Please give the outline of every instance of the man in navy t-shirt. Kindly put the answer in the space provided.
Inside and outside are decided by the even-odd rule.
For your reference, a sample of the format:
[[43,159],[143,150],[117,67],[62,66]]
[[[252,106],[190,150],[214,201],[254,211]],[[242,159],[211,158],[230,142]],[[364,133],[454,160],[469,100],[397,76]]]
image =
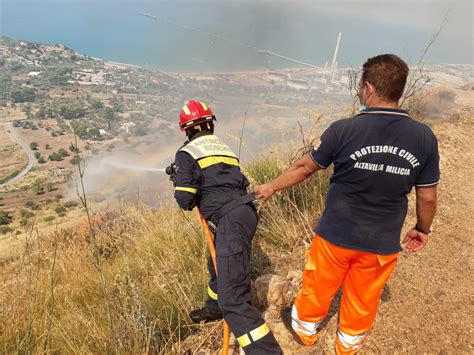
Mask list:
[[408,73],[408,66],[396,55],[381,55],[370,59],[364,64],[359,91],[359,99],[364,108],[353,118],[336,121],[322,134],[320,144],[311,151],[309,155],[292,164],[283,174],[272,181],[256,188],[257,197],[265,201],[278,191],[297,184],[321,169],[334,165],[326,200],[326,206],[315,230],[316,234],[305,266],[302,288],[295,300],[293,307],[282,310],[282,318],[298,342],[307,345],[316,343],[318,326],[327,314],[331,301],[341,285],[343,290],[336,346],[337,353],[350,353],[358,350],[373,324],[383,288],[395,266],[400,252],[400,233],[407,211],[407,195],[415,186],[417,223],[407,234],[403,241],[408,252],[418,251],[426,245],[436,210],[436,187],[439,181],[439,158],[437,140],[430,128],[412,119],[406,111],[399,108],[398,103],[404,89]]

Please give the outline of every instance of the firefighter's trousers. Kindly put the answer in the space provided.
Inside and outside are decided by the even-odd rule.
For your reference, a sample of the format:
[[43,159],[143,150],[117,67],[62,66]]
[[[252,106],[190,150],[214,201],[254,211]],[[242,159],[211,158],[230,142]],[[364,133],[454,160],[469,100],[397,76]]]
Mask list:
[[307,346],[315,343],[317,339],[317,328],[327,314],[332,301],[338,290],[342,284],[342,296],[339,315],[339,326],[336,338],[336,354],[348,354],[355,353],[361,346],[375,319],[380,297],[384,286],[396,264],[399,254],[383,255],[352,250],[336,246],[316,235],[309,250],[303,276],[303,284],[295,300],[292,311],[292,327]]
[[257,311],[250,303],[250,264],[252,240],[258,223],[258,216],[253,206],[243,205],[236,208],[221,218],[217,227],[218,231],[215,240],[218,277],[215,276],[212,260],[208,262],[209,271],[211,276],[206,304],[209,309],[220,309],[226,321],[239,344],[246,354],[281,354],[282,352],[270,329]]

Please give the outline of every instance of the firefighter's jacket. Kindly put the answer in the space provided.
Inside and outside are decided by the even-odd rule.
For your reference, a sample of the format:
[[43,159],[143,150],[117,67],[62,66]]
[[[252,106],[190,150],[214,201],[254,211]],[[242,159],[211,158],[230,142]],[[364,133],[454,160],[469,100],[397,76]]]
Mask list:
[[180,207],[186,210],[190,210],[197,206],[199,206],[205,218],[208,219],[225,204],[234,198],[246,194],[246,189],[249,184],[247,179],[240,170],[239,161],[234,152],[215,135],[206,132],[198,135],[192,141],[188,142],[179,149],[175,156],[176,170],[176,178],[175,197]]

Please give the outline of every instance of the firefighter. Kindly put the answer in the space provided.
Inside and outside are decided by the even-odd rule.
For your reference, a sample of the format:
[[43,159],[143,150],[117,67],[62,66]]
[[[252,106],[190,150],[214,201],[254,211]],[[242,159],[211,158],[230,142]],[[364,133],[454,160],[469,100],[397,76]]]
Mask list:
[[205,103],[191,100],[180,111],[180,129],[186,133],[188,140],[177,152],[175,158],[175,198],[182,209],[190,210],[198,206],[215,235],[215,242],[218,277],[216,275],[211,258],[207,261],[210,275],[207,299],[203,308],[190,312],[190,317],[194,323],[213,321],[224,318],[246,354],[281,354],[281,350],[270,329],[254,307],[250,306],[250,262],[252,241],[258,222],[258,216],[252,201],[255,200],[255,195],[247,193],[248,180],[240,171],[238,158],[231,149],[214,134],[214,123],[216,119],[212,111]]
[[405,86],[409,69],[398,56],[386,54],[370,58],[364,65],[360,82],[359,97],[363,109],[354,117],[334,122],[322,135],[320,144],[306,156],[293,164],[280,176],[266,184],[255,187],[257,197],[267,201],[275,192],[299,183],[321,169],[325,169],[334,163],[334,169],[326,199],[326,205],[315,231],[316,235],[312,243],[304,269],[302,287],[296,298],[292,307],[284,308],[281,313],[284,323],[299,343],[312,346],[318,338],[318,327],[328,313],[328,309],[338,289],[342,286],[342,295],[336,344],[336,353],[349,354],[358,351],[373,325],[383,287],[394,269],[401,250],[400,235],[407,211],[407,195],[415,186],[417,223],[404,237],[405,249],[409,252],[419,251],[426,245],[436,210],[436,187],[439,181],[439,157],[436,137],[429,127],[412,119],[407,111],[399,108],[398,103]]

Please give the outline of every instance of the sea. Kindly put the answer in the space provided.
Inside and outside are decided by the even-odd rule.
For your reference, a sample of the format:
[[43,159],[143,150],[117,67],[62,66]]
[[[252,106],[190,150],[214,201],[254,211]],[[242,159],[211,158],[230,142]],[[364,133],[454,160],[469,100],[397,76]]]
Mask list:
[[[39,43],[62,44],[81,53],[107,60],[128,63],[165,71],[231,71],[273,69],[302,66],[298,61],[322,67],[331,62],[339,31],[342,36],[337,62],[339,67],[360,66],[370,56],[387,52],[398,54],[412,65],[417,63],[424,49],[442,21],[445,7],[439,5],[435,13],[432,8],[438,6],[425,2],[412,2],[409,9],[399,9],[409,2],[368,1],[352,2],[315,1],[311,2],[259,0],[206,0],[130,1],[120,0],[0,0],[0,35]],[[457,30],[450,30],[452,20],[427,55],[427,59],[437,62],[458,63],[472,62],[472,30],[469,45],[465,46],[465,39],[457,37]],[[471,22],[465,29],[472,29],[472,6],[471,2]],[[270,51],[284,58],[264,52]]]

